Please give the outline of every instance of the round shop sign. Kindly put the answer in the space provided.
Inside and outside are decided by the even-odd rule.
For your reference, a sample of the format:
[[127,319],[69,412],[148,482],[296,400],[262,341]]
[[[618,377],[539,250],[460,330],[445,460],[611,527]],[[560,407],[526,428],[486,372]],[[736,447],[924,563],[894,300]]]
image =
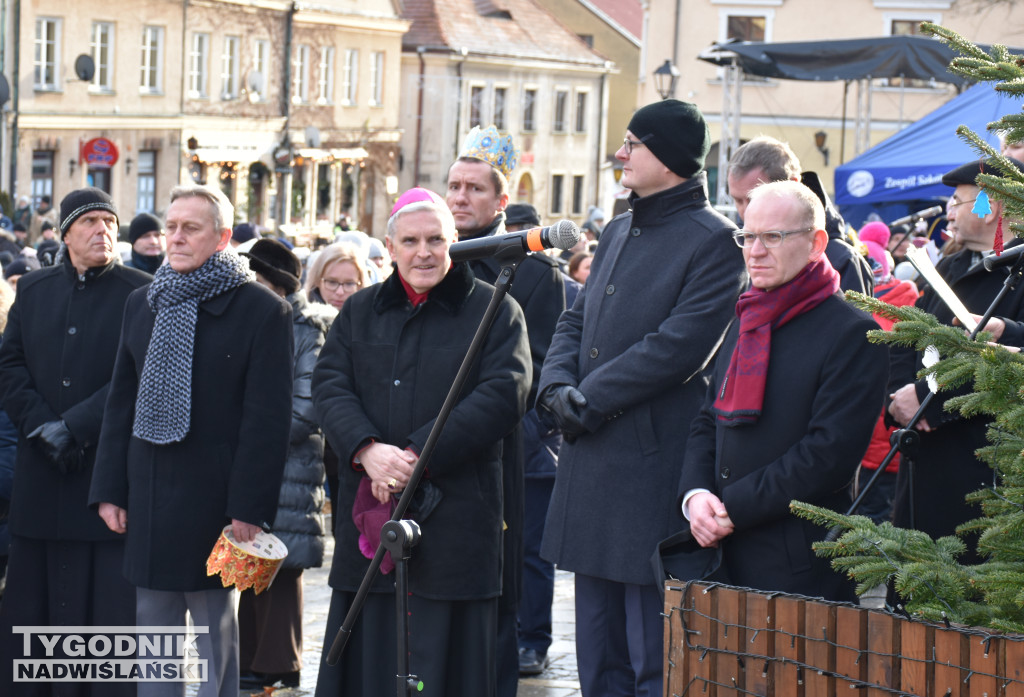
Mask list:
[[85,143],[82,149],[82,153],[81,158],[88,167],[97,168],[108,168],[113,166],[118,160],[118,150],[115,144],[107,138],[100,137],[92,139]]
[[851,173],[847,180],[847,189],[851,196],[860,198],[867,195],[873,190],[874,184],[874,177],[868,170],[858,170]]

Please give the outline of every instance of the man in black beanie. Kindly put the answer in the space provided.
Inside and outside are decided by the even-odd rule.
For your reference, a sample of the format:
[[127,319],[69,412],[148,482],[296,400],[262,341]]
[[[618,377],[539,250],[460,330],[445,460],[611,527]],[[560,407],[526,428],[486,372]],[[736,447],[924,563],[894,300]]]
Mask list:
[[747,280],[742,255],[731,236],[736,227],[709,205],[703,164],[711,143],[706,122],[695,104],[665,99],[635,112],[616,157],[623,163],[622,184],[633,191],[628,198],[632,210],[611,220],[604,229],[587,281],[572,307],[562,314],[544,364],[539,387],[538,410],[560,428],[564,437],[541,550],[543,557],[576,574],[577,662],[582,692],[587,697],[607,695],[662,695],[662,598],[649,561],[659,542],[684,528],[675,502],[689,426],[706,395],[702,371],[715,354],[733,314],[735,303]]
[[[10,520],[11,542],[7,586],[0,612],[0,684],[9,685],[9,695],[36,693],[33,683],[14,682],[10,672],[15,659],[43,658],[40,646],[34,656],[23,655],[22,638],[12,633],[11,626],[72,625],[126,626],[135,624],[134,590],[122,573],[124,542],[86,505],[103,413],[114,364],[127,296],[150,281],[150,275],[118,264],[116,248],[118,217],[111,197],[95,187],[71,191],[61,203],[60,233],[67,250],[61,262],[21,277],[0,349],[0,404],[19,430]],[[134,683],[109,683],[110,694],[135,695]]]
[[131,259],[124,265],[144,271],[150,274],[154,274],[163,262],[165,257],[165,236],[161,220],[150,213],[141,213],[134,218],[130,224],[128,238],[132,246]]

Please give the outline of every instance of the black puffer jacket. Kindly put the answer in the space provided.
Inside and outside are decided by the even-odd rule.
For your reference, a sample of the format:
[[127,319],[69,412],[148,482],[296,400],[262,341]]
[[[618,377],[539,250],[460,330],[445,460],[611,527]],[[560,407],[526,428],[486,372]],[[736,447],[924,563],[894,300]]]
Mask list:
[[293,309],[294,366],[291,427],[288,451],[273,532],[287,545],[288,555],[282,566],[286,568],[308,568],[321,566],[323,561],[325,524],[323,515],[325,470],[324,465],[324,437],[318,424],[311,394],[312,374],[325,339],[336,312],[332,306],[309,302],[299,292],[286,297]]

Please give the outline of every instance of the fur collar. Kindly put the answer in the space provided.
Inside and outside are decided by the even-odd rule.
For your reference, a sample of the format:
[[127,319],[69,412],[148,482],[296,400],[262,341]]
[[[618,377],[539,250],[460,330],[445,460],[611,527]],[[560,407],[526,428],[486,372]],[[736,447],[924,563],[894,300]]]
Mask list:
[[[435,305],[452,315],[456,315],[466,303],[475,288],[475,278],[467,263],[463,262],[454,265],[437,286],[430,290],[428,298],[424,305]],[[379,314],[396,307],[405,307],[410,304],[396,269],[384,282],[378,284],[373,309]]]

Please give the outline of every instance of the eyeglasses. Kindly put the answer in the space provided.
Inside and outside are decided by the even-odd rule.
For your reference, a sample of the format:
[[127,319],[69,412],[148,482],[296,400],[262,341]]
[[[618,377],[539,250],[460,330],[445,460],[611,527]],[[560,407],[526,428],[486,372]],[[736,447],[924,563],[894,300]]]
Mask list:
[[359,288],[361,284],[355,281],[341,282],[332,279],[324,278],[320,281],[329,292],[336,292],[340,286],[345,292],[349,293],[353,292]]
[[783,242],[785,238],[794,235],[813,231],[814,228],[794,231],[766,231],[758,233],[744,230],[738,230],[732,234],[738,247],[745,248],[752,247],[758,238],[764,247],[769,249],[779,247]]
[[947,203],[947,209],[953,209],[963,204],[972,203],[977,200],[977,198],[964,201],[957,200],[955,196],[952,196]]
[[634,147],[639,146],[644,146],[644,143],[641,141],[634,141],[627,137],[623,141],[623,145],[625,148],[627,155],[631,155]]

